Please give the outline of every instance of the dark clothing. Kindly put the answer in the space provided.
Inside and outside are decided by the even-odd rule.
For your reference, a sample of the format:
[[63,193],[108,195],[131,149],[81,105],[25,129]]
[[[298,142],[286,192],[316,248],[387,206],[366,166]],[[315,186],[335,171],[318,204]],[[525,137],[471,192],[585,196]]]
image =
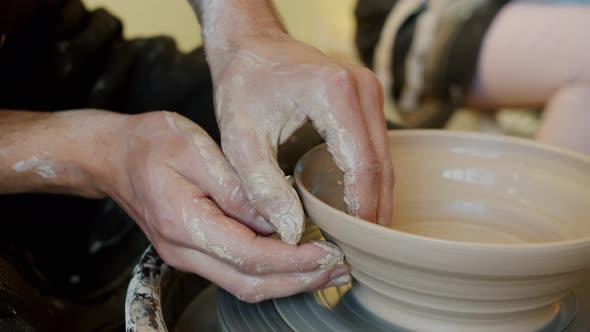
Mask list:
[[373,60],[375,49],[380,37],[382,29],[388,16],[398,0],[359,0],[356,7],[355,14],[357,26],[356,30],[355,41],[360,56],[363,62],[369,67],[373,67]]
[[34,20],[38,15],[42,15],[45,11],[61,7],[64,1],[62,0],[2,0],[0,3],[0,35],[7,34],[17,31],[24,25]]
[[[474,9],[472,0],[449,0],[449,5],[468,8],[469,15],[460,14],[452,15],[443,13],[435,30],[431,47],[420,59],[423,70],[421,93],[418,104],[415,109],[404,109],[403,105],[398,105],[403,89],[408,85],[407,68],[411,48],[419,33],[426,33],[417,29],[418,23],[430,8],[430,1],[426,0],[404,18],[401,25],[394,32],[394,42],[391,50],[385,50],[391,59],[391,64],[388,70],[393,82],[386,94],[398,107],[408,126],[420,128],[429,127],[440,128],[444,126],[455,108],[461,105],[463,96],[467,94],[475,74],[480,48],[488,28],[498,12],[510,0],[491,0],[480,2]],[[396,10],[400,0],[359,0],[355,13],[357,23],[356,44],[362,59],[367,66],[373,67],[376,49],[387,19],[391,12]]]
[[[0,26],[6,37],[0,47],[0,109],[22,109],[44,111],[89,108],[103,109],[132,114],[156,110],[167,110],[177,112],[195,121],[218,142],[219,134],[213,109],[211,78],[202,48],[186,54],[178,51],[173,40],[166,37],[129,40],[123,39],[121,21],[104,10],[88,11],[79,0],[23,2],[13,0],[1,2]],[[3,214],[0,235],[0,330],[43,331],[114,331],[123,329],[123,302],[130,271],[149,242],[134,223],[111,199],[93,200],[69,196],[28,194],[0,196],[0,210]],[[7,278],[7,261],[12,267],[12,274],[20,278]],[[9,13],[21,13],[23,17],[15,19]],[[27,329],[28,324],[36,329]]]
[[0,70],[2,77],[0,84],[0,107],[4,108],[54,111],[58,110],[82,108],[97,108],[132,114],[153,110],[172,110],[196,120],[218,141],[219,136],[212,106],[212,90],[209,72],[202,48],[187,54],[179,53],[172,38],[163,37],[126,41],[121,37],[122,26],[119,20],[104,10],[87,11],[79,0],[71,0],[64,3],[63,7],[46,12],[21,30],[8,36],[0,50]]

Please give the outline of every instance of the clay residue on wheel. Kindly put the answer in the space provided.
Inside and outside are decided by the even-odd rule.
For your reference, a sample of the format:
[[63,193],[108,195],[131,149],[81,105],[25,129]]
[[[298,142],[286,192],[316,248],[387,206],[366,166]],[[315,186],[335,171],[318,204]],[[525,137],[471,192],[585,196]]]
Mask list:
[[160,308],[160,284],[164,276],[170,272],[170,268],[163,262],[151,245],[146,251],[139,263],[134,270],[127,293],[125,310],[126,316],[126,332],[148,332],[152,331],[163,332],[167,331]]

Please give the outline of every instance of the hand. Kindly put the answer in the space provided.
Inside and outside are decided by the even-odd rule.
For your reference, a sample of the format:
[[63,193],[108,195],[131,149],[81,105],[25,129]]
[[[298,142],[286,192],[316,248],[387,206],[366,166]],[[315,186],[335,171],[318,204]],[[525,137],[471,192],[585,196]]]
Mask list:
[[382,90],[379,82],[369,70],[355,65],[339,63],[313,48],[285,37],[264,36],[240,40],[239,49],[208,49],[214,82],[217,118],[220,126],[223,151],[242,182],[249,201],[260,215],[270,222],[286,242],[296,243],[301,235],[304,223],[304,213],[295,191],[285,178],[276,161],[277,148],[307,121],[311,122],[325,140],[338,168],[344,172],[345,202],[349,213],[371,222],[390,225],[392,211],[393,169],[388,148],[384,115]]
[[277,239],[262,237],[256,234],[271,234],[273,230],[248,201],[236,173],[225,159],[218,147],[202,129],[190,121],[176,114],[164,112],[156,112],[128,117],[120,128],[112,129],[100,140],[109,146],[112,152],[108,158],[110,166],[105,169],[110,179],[103,190],[116,200],[133,218],[149,238],[162,258],[171,266],[203,276],[245,301],[256,302],[269,298],[280,297],[315,289],[350,282],[349,266],[343,262],[343,254],[334,246],[324,241],[292,246]]

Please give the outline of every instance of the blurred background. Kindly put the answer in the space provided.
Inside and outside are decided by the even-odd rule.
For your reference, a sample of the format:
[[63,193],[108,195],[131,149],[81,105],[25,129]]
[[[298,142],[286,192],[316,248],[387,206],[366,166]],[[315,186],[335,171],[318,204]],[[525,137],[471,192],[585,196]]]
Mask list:
[[[295,38],[313,45],[327,53],[344,57],[352,61],[356,59],[353,42],[354,34],[353,12],[356,0],[324,0],[320,1],[308,0],[275,0],[274,2],[288,30]],[[188,51],[201,44],[200,28],[187,0],[85,0],[86,5],[90,8],[103,7],[114,13],[125,22],[125,37],[141,37],[165,34],[175,38],[181,50]]]
[[[356,0],[297,0],[273,0],[290,34],[297,39],[312,45],[330,55],[349,62],[360,63],[354,43],[355,23],[353,16]],[[187,0],[83,0],[89,8],[105,7],[124,21],[124,35],[129,38],[162,35],[167,35],[175,38],[181,51],[189,51],[201,44],[200,28]],[[538,126],[538,118],[534,111],[508,109],[493,113],[478,113],[465,109],[460,109],[453,115],[446,128],[451,130],[482,131],[528,137],[532,137]],[[385,111],[388,118],[394,121],[398,119],[394,109],[388,104]]]

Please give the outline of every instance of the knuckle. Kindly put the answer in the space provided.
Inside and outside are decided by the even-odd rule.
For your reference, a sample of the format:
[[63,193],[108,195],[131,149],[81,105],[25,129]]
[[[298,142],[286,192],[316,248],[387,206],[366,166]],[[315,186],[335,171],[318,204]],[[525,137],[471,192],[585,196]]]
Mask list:
[[361,66],[357,66],[356,68],[355,66],[355,71],[357,74],[357,76],[367,80],[367,81],[372,79],[375,76],[373,72],[369,69],[365,67]]
[[240,300],[249,303],[257,303],[263,301],[266,297],[262,294],[260,285],[261,281],[256,278],[249,278],[254,282],[242,282],[239,286],[239,288],[234,295]]
[[375,98],[374,102],[382,97],[383,91],[382,84],[376,76],[373,71],[365,67],[359,67],[355,70],[357,79],[361,84],[363,89],[374,92],[370,95]]
[[231,206],[232,208],[239,209],[246,205],[247,202],[243,193],[242,187],[240,182],[236,179],[228,179],[223,182],[222,191],[222,195]]
[[394,166],[390,159],[386,159],[382,165],[381,164],[382,169],[383,170],[381,170],[384,175],[391,176],[393,177],[394,173]]
[[376,157],[368,157],[365,161],[360,164],[359,171],[367,175],[372,176],[378,176],[382,173],[383,169],[381,164],[377,159]]
[[248,175],[245,180],[245,184],[247,189],[248,200],[254,204],[263,203],[269,199],[268,195],[276,193],[277,189],[275,183],[269,180],[269,175],[257,172],[255,172]]
[[355,78],[351,71],[344,69],[338,69],[335,73],[331,75],[328,81],[328,88],[337,93],[347,93],[355,88],[356,82]]
[[386,161],[382,166],[382,176],[383,182],[387,185],[393,185],[395,181],[394,168],[394,164],[390,161]]
[[258,264],[252,260],[246,259],[243,264],[239,267],[239,271],[245,274],[250,275],[256,275],[261,274],[261,271]]
[[382,84],[381,83],[376,76],[375,76],[372,72],[366,82],[368,88],[371,90],[376,92],[376,97],[379,97],[383,92]]
[[361,67],[359,70],[359,74],[363,81],[374,86],[381,86],[380,82],[373,71],[365,67]]
[[263,210],[279,218],[282,211],[293,211],[297,201],[297,195],[294,189],[287,183],[282,175],[271,171],[264,173],[258,173],[250,175],[245,180],[246,193],[248,201],[250,204],[260,210]]

